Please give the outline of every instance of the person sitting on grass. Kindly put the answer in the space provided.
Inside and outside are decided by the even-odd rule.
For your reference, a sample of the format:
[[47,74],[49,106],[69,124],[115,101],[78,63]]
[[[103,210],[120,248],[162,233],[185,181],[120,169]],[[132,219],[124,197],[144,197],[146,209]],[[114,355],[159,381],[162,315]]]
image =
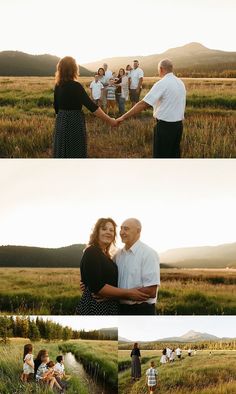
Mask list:
[[36,375],[36,382],[40,382],[38,383],[49,385],[50,389],[57,388],[61,393],[64,392],[63,388],[61,387],[54,376],[54,371],[52,371],[50,367],[47,366],[48,362],[49,364],[49,360],[48,356],[42,356],[41,361],[42,361],[40,365],[37,370]]
[[42,361],[41,360],[43,356],[47,356],[48,358],[48,351],[45,349],[41,349],[38,353],[36,358],[34,360],[34,380],[36,380],[36,375],[38,368],[40,365]]
[[150,394],[155,392],[157,385],[157,377],[158,373],[155,367],[154,361],[151,361],[150,363],[150,367],[146,372],[146,380],[148,388]]
[[57,362],[54,367],[54,376],[55,376],[57,381],[63,389],[66,389],[67,387],[67,382],[63,381],[66,379],[64,363],[64,360],[62,355],[58,355],[56,359]]
[[21,376],[21,380],[24,382],[28,382],[29,381],[31,376],[33,376],[34,372],[34,366],[33,355],[32,353],[33,349],[32,344],[27,344],[24,346],[23,361],[24,361],[23,368],[23,372]]

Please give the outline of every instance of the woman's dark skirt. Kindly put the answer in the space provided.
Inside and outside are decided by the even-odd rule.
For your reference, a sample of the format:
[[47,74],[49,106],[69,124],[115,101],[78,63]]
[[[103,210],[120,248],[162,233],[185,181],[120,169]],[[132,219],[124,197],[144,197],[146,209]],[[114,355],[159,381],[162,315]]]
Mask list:
[[136,355],[132,355],[131,368],[131,377],[134,378],[140,378],[141,376],[141,365],[139,357]]
[[85,117],[83,112],[79,110],[60,110],[57,115],[56,119],[54,141],[54,150],[53,154],[54,158],[87,158],[87,135],[86,130]]
[[76,313],[79,315],[118,315],[119,312],[118,307],[118,302],[113,300],[108,300],[100,302],[97,302],[93,297],[89,289],[87,288],[86,288],[82,295],[77,308]]

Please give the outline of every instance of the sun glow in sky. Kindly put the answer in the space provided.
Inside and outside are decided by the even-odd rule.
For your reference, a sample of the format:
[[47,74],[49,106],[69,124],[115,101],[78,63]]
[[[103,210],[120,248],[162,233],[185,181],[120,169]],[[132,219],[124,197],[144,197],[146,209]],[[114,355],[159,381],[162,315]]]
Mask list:
[[[236,205],[236,160],[193,160],[176,160],[173,166],[173,160],[116,159],[74,160],[27,159],[20,160],[4,159],[1,164],[0,182],[1,186],[0,201],[0,245],[21,245],[55,247],[87,242],[92,228],[98,218],[111,216],[120,227],[123,220],[129,217],[138,217],[143,224],[142,240],[160,252],[176,247],[210,245],[235,242]],[[118,238],[118,246],[122,245]]]
[[236,5],[235,0],[178,0],[168,0],[164,1],[158,0],[118,0],[104,0],[100,2],[93,0],[88,1],[80,0],[0,0],[0,7],[1,20],[0,29],[1,40],[0,50],[16,50],[34,54],[40,54],[47,53],[61,57],[67,55],[74,56],[80,64],[101,59],[107,57],[145,55],[160,53],[170,48],[184,45],[190,42],[197,41],[210,48],[231,51],[235,51],[235,17]]
[[147,325],[147,317],[135,316],[130,317],[120,316],[118,323],[119,336],[134,341],[151,341],[168,337],[181,336],[192,330],[203,333],[207,333],[222,338],[224,337],[235,338],[235,332],[236,316],[167,316],[149,317],[149,321]]

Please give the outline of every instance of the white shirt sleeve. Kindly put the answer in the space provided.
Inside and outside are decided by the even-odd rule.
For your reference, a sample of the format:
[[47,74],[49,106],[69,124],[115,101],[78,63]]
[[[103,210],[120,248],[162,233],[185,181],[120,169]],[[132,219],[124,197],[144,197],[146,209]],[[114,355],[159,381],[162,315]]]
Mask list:
[[91,82],[90,87],[91,89],[93,86],[93,82]]
[[143,78],[144,77],[144,73],[142,69],[140,69],[139,72],[139,78]]
[[160,267],[158,254],[153,250],[151,248],[146,255],[145,255],[142,267],[142,283],[144,287],[156,285],[160,285]]
[[162,81],[157,81],[150,90],[145,96],[143,99],[145,102],[153,107],[155,106],[157,102],[162,96],[164,92],[164,88],[162,83],[160,82]]

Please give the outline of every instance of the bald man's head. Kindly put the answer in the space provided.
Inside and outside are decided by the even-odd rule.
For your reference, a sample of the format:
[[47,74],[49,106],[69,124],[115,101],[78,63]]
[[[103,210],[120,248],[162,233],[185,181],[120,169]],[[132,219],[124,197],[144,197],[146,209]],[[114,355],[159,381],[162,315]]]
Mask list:
[[121,226],[120,234],[122,242],[125,243],[125,248],[128,249],[140,238],[141,231],[142,227],[141,223],[138,219],[134,218],[129,218],[124,221]]

